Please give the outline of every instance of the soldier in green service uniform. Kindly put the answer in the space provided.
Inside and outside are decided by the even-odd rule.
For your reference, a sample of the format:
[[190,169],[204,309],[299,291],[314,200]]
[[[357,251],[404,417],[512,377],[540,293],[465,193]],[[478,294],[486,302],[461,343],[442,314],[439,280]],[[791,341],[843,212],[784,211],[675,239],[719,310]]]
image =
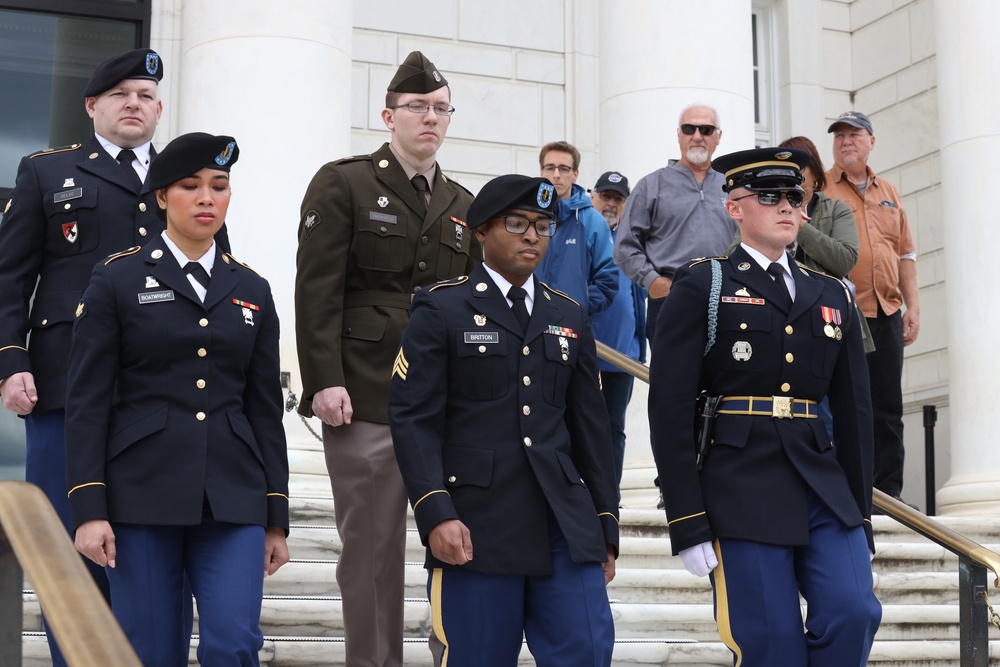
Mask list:
[[448,81],[421,52],[408,55],[388,86],[382,118],[392,138],[374,153],[328,163],[315,174],[302,201],[295,295],[296,339],[303,386],[302,414],[322,419],[324,448],[334,496],[337,527],[343,546],[336,573],[343,601],[347,664],[366,667],[402,666],[403,601],[406,494],[394,456],[387,415],[388,386],[402,333],[409,319],[411,296],[427,284],[469,273],[482,257],[481,248],[464,221],[473,195],[445,175],[435,159],[454,113]]

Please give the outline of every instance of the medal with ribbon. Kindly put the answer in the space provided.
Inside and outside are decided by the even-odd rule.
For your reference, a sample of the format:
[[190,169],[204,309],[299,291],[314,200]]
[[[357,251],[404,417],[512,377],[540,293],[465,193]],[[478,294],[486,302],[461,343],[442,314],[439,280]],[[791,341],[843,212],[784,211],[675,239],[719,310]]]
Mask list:
[[842,339],[842,332],[839,326],[842,322],[840,310],[825,306],[821,306],[821,315],[825,323],[823,330],[826,336],[838,340]]

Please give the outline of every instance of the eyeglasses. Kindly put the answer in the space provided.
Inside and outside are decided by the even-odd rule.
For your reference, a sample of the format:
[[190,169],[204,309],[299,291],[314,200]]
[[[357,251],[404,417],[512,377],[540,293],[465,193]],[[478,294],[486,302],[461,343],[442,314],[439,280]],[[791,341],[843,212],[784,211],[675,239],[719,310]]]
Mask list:
[[405,108],[409,111],[416,114],[426,114],[431,108],[438,116],[450,116],[457,110],[453,106],[446,104],[437,104],[431,105],[423,103],[411,102],[413,103],[404,104],[388,107],[390,109],[396,109]]
[[554,235],[556,229],[557,223],[549,218],[541,218],[533,221],[521,216],[511,215],[497,217],[503,219],[506,231],[513,234],[524,234],[532,224],[538,236],[543,237],[550,237]]
[[699,131],[703,137],[711,136],[718,128],[712,125],[681,124],[680,129],[683,134],[689,136],[694,135],[695,131]]
[[557,172],[563,175],[567,175],[575,170],[571,166],[547,164],[542,167],[542,173],[552,173]]
[[804,200],[803,193],[795,191],[785,191],[775,192],[761,192],[753,193],[732,199],[732,201],[738,201],[750,197],[757,197],[759,204],[766,206],[774,206],[779,204],[783,196],[787,199],[788,203],[794,208],[798,208],[802,206]]
[[607,191],[603,191],[598,194],[599,198],[606,203],[623,204],[626,200],[626,198],[620,194]]

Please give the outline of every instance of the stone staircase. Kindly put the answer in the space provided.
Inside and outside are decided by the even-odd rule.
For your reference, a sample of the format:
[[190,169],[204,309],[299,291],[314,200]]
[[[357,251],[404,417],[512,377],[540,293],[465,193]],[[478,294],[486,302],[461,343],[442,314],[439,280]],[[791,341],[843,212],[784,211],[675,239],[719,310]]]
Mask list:
[[[657,509],[651,469],[626,470],[621,513],[621,557],[617,564],[617,576],[609,588],[617,635],[614,665],[684,665],[689,666],[732,665],[730,654],[719,640],[713,618],[711,589],[707,579],[686,574],[678,558],[671,556],[664,515]],[[293,526],[288,544],[293,560],[266,581],[261,624],[266,638],[260,661],[271,667],[336,667],[344,665],[343,622],[334,569],[341,545],[332,523],[333,504],[320,445],[307,442],[290,451]],[[881,515],[872,519],[876,529],[875,590],[884,607],[883,620],[868,664],[880,667],[942,667],[959,665],[958,558]],[[407,541],[404,664],[422,666],[432,664],[426,641],[431,625],[421,544],[411,521]],[[24,667],[50,666],[36,598],[26,582],[24,618]],[[994,550],[1000,550],[1000,519],[942,518],[943,523]],[[1000,633],[991,627],[991,665],[1000,665]],[[518,664],[534,665],[526,646]]]

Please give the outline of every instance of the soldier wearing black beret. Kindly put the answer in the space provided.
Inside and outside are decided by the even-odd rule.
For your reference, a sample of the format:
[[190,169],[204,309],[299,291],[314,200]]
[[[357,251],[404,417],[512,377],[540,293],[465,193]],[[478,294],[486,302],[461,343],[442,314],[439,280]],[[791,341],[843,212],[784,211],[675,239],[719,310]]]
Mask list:
[[468,223],[484,248],[484,262],[468,275],[421,290],[413,300],[412,316],[394,363],[389,398],[389,416],[396,455],[426,554],[435,637],[445,646],[441,664],[511,667],[517,663],[524,636],[538,665],[610,665],[615,633],[605,586],[613,578],[618,546],[618,507],[608,419],[599,387],[596,347],[582,306],[534,277],[554,230],[555,189],[548,179],[507,174],[487,183],[469,209]]
[[[873,434],[867,370],[856,311],[848,288],[837,279],[799,267],[785,250],[804,223],[801,169],[809,163],[808,153],[794,149],[762,148],[725,155],[714,160],[711,167],[725,176],[726,210],[739,226],[743,241],[730,256],[696,260],[678,271],[661,311],[651,350],[649,408],[651,443],[661,481],[672,547],[692,575],[711,575],[720,635],[743,667],[827,665],[864,667],[881,617],[881,608],[872,590],[870,554],[875,552],[870,521],[873,455]],[[704,437],[696,438],[694,426],[706,409],[697,400],[702,392],[716,415]],[[828,396],[833,415],[833,440],[818,415],[817,404]],[[809,605],[804,632],[799,596]]]
[[310,182],[301,207],[295,298],[297,347],[303,387],[302,415],[318,417],[323,423],[323,439],[335,502],[336,524],[343,546],[336,573],[343,601],[347,664],[395,667],[402,665],[406,495],[393,457],[386,406],[389,376],[414,293],[432,282],[469,273],[481,258],[481,249],[465,220],[472,194],[445,174],[436,159],[454,111],[447,79],[421,52],[410,52],[388,85],[382,119],[391,134],[389,142],[371,154],[346,158],[324,165]]
[[278,320],[267,281],[224,251],[213,239],[226,219],[231,194],[229,171],[241,155],[234,137],[191,132],[170,142],[151,167],[148,181],[166,221],[166,231],[96,264],[90,284],[76,308],[66,404],[69,500],[77,550],[107,570],[114,600],[114,613],[144,665],[186,665],[189,648],[181,611],[189,598],[183,585],[186,577],[198,603],[200,640],[197,651],[200,665],[256,665],[263,639],[259,626],[263,579],[288,561],[288,469],[279,381]]
[[[151,141],[163,108],[157,90],[165,68],[161,57],[151,49],[138,49],[110,57],[98,65],[85,89],[84,108],[93,120],[94,134],[83,143],[45,150],[22,158],[0,230],[0,394],[5,408],[25,418],[27,450],[26,479],[42,488],[69,531],[70,521],[65,473],[64,410],[68,357],[74,312],[96,262],[111,254],[147,242],[162,231],[153,190],[144,181],[156,153]],[[90,568],[100,588],[107,594],[107,581],[102,569]],[[55,667],[66,664],[50,636],[50,647]],[[220,245],[229,250],[224,228],[220,233]]]

